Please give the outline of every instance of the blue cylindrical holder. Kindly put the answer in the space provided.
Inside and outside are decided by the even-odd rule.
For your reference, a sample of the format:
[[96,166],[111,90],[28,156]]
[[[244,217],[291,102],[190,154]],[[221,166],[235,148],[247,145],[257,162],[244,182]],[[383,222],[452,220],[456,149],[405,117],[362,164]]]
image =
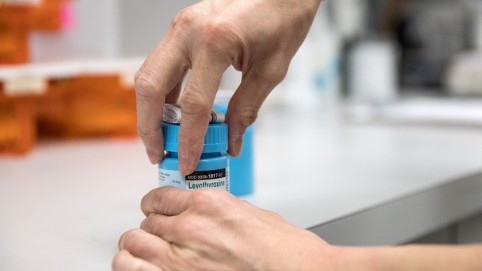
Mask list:
[[179,172],[178,147],[179,124],[162,123],[164,137],[166,156],[159,165],[159,186],[173,186],[179,188],[192,190],[202,188],[217,188],[230,191],[229,164],[228,155],[226,154],[228,143],[228,129],[226,123],[214,123],[209,125],[204,141],[204,146],[200,160],[194,172],[190,175],[184,176]]
[[[243,137],[243,145],[241,155],[238,157],[229,157],[230,171],[230,192],[237,196],[242,196],[252,194],[254,191],[254,147],[253,143],[254,139],[254,125],[250,125],[247,129]],[[218,110],[225,114],[227,110],[227,104],[215,104],[214,109]]]

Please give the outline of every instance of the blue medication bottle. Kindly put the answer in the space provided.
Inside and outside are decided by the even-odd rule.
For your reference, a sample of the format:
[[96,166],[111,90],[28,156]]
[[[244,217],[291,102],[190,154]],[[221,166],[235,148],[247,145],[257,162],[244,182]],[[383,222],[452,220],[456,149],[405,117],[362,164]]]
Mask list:
[[183,176],[179,171],[178,148],[178,138],[180,125],[163,122],[162,127],[164,136],[165,150],[167,154],[163,160],[159,165],[159,186],[172,186],[183,189],[193,190],[203,188],[215,188],[230,191],[229,164],[228,154],[226,154],[228,146],[228,126],[224,123],[213,123],[209,125],[205,136],[203,149],[201,157],[197,167],[191,175]]
[[[237,196],[245,196],[253,193],[254,191],[254,125],[250,125],[247,129],[243,137],[243,145],[241,155],[238,157],[229,157],[230,169],[230,192]],[[227,103],[216,103],[213,108],[225,114],[228,107]]]

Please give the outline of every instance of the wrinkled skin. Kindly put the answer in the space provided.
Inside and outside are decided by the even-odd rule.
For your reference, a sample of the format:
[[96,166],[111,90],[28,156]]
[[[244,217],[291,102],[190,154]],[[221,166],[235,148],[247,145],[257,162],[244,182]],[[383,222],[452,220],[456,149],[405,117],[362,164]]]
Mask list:
[[[137,73],[135,80],[136,85],[138,120],[138,131],[145,145],[150,160],[154,165],[163,159],[163,136],[160,128],[163,104],[179,102],[182,110],[182,117],[179,144],[180,171],[185,175],[192,173],[197,165],[202,151],[204,137],[210,117],[210,111],[224,71],[231,65],[242,72],[242,82],[230,102],[226,118],[229,125],[229,153],[237,157],[241,151],[243,135],[247,127],[256,120],[259,108],[273,88],[284,78],[291,60],[306,36],[315,16],[320,0],[204,0],[181,11],[173,20],[168,32]],[[189,69],[191,73],[181,96],[181,83]]]
[[141,229],[132,230],[125,233],[119,241],[120,253],[116,255],[113,264],[114,270],[160,270],[164,271],[185,270],[274,270],[313,270],[313,266],[327,268],[323,270],[333,270],[338,251],[309,231],[293,226],[276,214],[268,211],[262,210],[223,191],[214,189],[203,189],[194,191],[182,190],[171,187],[164,187],[153,190],[144,197],[141,207],[147,218],[141,223]]

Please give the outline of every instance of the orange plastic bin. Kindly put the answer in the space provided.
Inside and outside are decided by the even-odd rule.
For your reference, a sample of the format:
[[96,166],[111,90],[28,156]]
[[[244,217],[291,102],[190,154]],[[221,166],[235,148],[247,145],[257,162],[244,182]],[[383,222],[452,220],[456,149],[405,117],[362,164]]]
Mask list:
[[33,8],[29,6],[13,5],[0,4],[0,65],[5,64],[13,64],[26,63],[29,59],[29,35],[31,15]]
[[6,96],[3,90],[3,83],[0,82],[0,153],[17,154],[24,154],[31,150],[36,140],[36,133],[34,115],[35,112],[34,107],[34,97],[28,96]]
[[103,74],[81,75],[70,78],[56,79],[50,81],[48,94],[41,99],[38,105],[38,116],[40,136],[71,138],[79,138],[105,136],[135,137],[137,135],[135,101],[134,91],[122,85],[119,75],[115,74]]

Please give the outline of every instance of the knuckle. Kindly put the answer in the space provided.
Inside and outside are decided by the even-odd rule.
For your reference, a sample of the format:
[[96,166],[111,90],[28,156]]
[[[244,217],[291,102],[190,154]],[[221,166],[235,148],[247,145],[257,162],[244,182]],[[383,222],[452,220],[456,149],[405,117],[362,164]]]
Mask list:
[[127,250],[135,250],[135,248],[139,245],[138,242],[140,235],[140,230],[138,229],[134,229],[126,232],[122,235],[120,239],[120,245],[121,243],[122,247],[127,248]]
[[[154,153],[160,151],[162,151],[163,145],[161,140],[163,135],[162,132],[161,125],[153,126],[149,125],[149,124],[138,121],[137,128],[137,132],[140,138],[141,138],[145,145],[147,150]],[[162,156],[162,153],[158,154]]]
[[171,28],[175,29],[184,27],[192,24],[195,19],[197,18],[195,9],[192,8],[192,7],[188,7],[183,9],[175,16],[171,22]]
[[204,137],[198,137],[198,138],[187,135],[183,135],[182,137],[180,134],[179,139],[179,143],[180,145],[189,146],[192,152],[200,151],[201,153],[204,142]]
[[271,85],[276,85],[280,83],[285,77],[288,70],[279,66],[278,67],[274,66],[273,66],[269,69],[265,70],[265,72],[262,77],[262,79]]
[[200,136],[198,137],[182,135],[184,136],[179,135],[179,145],[183,146],[189,154],[195,157],[199,155],[200,157],[202,150],[204,141],[204,137]]
[[196,205],[205,204],[209,205],[210,204],[213,202],[214,202],[215,197],[216,197],[217,191],[210,189],[199,189],[193,191],[191,201],[192,199],[192,203]]
[[254,123],[256,120],[258,116],[259,107],[253,105],[249,105],[249,106],[244,107],[239,114],[239,121],[242,126],[247,127]]
[[137,130],[138,134],[145,144],[147,144],[153,140],[157,136],[156,132],[158,132],[158,128],[157,130],[153,130],[138,123],[137,128]]
[[201,189],[193,191],[192,198],[191,197],[193,208],[202,212],[214,213],[218,213],[221,211],[224,204],[226,195],[222,191],[214,189]]
[[202,226],[201,222],[200,224],[197,219],[191,219],[194,217],[187,216],[185,217],[181,217],[176,220],[176,225],[173,229],[173,233],[178,236],[182,236],[186,238],[192,238],[195,233],[199,231],[202,227]]
[[146,217],[150,215],[153,212],[155,212],[156,208],[162,204],[163,203],[159,202],[160,200],[163,196],[165,192],[166,188],[170,188],[167,186],[163,187],[160,187],[153,189],[142,198],[141,203],[141,209],[146,216]]
[[156,77],[154,73],[144,69],[138,72],[135,77],[135,84],[136,94],[143,97],[151,97],[155,95],[158,91],[158,86]]
[[183,114],[194,115],[202,115],[200,114],[208,115],[210,111],[210,107],[209,100],[203,92],[201,88],[195,84],[191,83],[187,88],[183,94],[180,101],[181,107],[183,110]]
[[206,21],[203,26],[202,33],[200,40],[199,40],[201,47],[205,48],[209,50],[221,60],[231,63],[232,61],[232,57],[239,53],[235,53],[243,50],[244,46],[245,47],[240,34],[236,30],[236,26],[232,22],[222,19],[217,18]]
[[151,210],[150,206],[152,206],[152,198],[151,193],[148,193],[142,198],[141,203],[141,209],[143,213],[147,216],[149,215]]
[[140,228],[146,231],[146,232],[153,233],[154,229],[153,229],[155,224],[156,226],[156,217],[154,214],[150,214],[147,218],[142,221]]
[[[144,197],[143,201],[145,200],[144,206],[145,209],[150,211],[154,213],[157,213],[164,214],[166,210],[166,205],[168,204],[169,200],[166,199],[166,194],[168,191],[173,189],[173,187],[167,186],[163,186],[165,187],[160,187],[153,190]],[[149,216],[150,214],[151,213],[147,214]]]
[[165,204],[163,199],[159,197],[155,197],[151,202],[153,209],[157,211],[155,212],[163,213],[165,208]]
[[212,19],[207,21],[204,25],[203,32],[203,37],[205,37],[204,41],[207,42],[213,43],[220,40],[224,40],[230,36],[231,35],[232,27],[230,23],[224,20],[220,19]]

